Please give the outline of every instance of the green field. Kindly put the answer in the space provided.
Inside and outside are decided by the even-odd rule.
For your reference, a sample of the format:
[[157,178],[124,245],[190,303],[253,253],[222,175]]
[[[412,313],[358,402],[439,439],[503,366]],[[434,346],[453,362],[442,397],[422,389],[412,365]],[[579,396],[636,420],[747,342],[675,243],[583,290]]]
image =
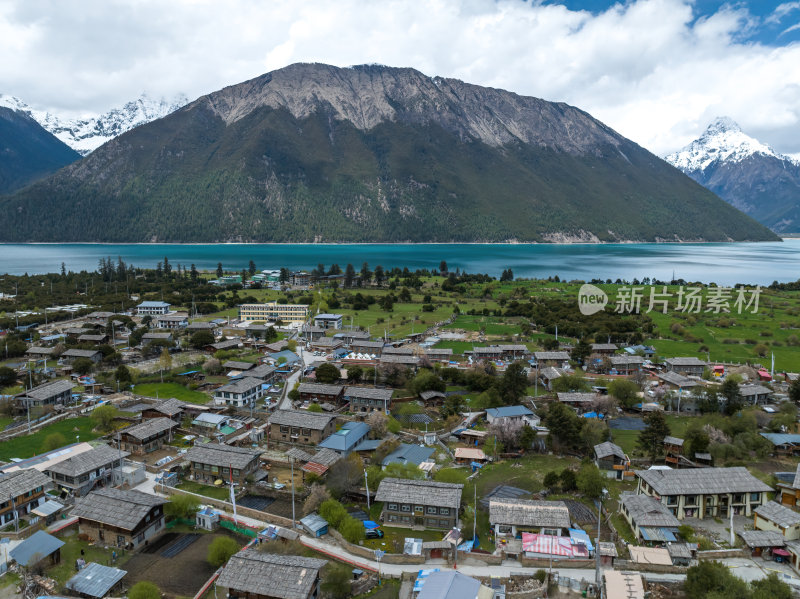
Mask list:
[[223,485],[218,487],[207,485],[192,481],[184,481],[177,485],[177,488],[183,490],[200,495],[224,501],[229,501],[230,497],[230,492],[229,487]]
[[133,391],[136,394],[148,397],[157,397],[161,399],[175,398],[188,403],[199,404],[205,404],[212,400],[210,396],[201,392],[191,390],[177,383],[145,383],[135,385]]
[[[632,430],[621,430],[611,428],[612,441],[621,447],[629,456],[635,453],[637,441],[640,431]],[[690,424],[695,419],[702,419],[702,416],[679,416],[672,414],[665,414],[666,420],[670,428],[670,435],[682,438]]]
[[14,438],[0,443],[0,460],[7,461],[12,458],[27,458],[41,453],[44,441],[48,435],[55,433],[61,433],[68,443],[75,443],[80,436],[80,441],[88,441],[98,438],[100,434],[92,430],[93,426],[89,417],[79,417],[66,419],[45,427],[31,434]]

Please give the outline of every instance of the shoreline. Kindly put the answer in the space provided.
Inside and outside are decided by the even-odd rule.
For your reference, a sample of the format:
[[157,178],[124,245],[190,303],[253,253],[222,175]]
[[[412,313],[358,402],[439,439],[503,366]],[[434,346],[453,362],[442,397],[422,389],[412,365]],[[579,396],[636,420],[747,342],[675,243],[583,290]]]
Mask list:
[[800,240],[800,235],[793,237],[783,237],[778,240],[748,241],[637,241],[589,242],[584,241],[568,242],[444,242],[289,242],[108,242],[86,241],[58,242],[0,242],[0,246],[63,245],[131,246],[184,246],[188,247],[199,246],[285,246],[289,247],[302,246],[455,246],[459,245],[472,246],[607,246],[618,245],[622,246],[639,245],[670,246],[703,245],[717,244],[722,245],[781,243],[790,240]]

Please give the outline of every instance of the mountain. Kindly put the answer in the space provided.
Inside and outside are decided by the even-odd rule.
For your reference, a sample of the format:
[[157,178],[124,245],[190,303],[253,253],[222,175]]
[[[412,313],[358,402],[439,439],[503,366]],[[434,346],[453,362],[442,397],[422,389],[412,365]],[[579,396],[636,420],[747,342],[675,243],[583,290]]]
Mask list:
[[0,231],[0,240],[143,242],[429,242],[775,240],[775,235],[663,161],[575,107],[438,77],[428,77],[415,70],[372,65],[346,68],[315,64],[296,64],[202,97],[167,116],[124,133],[52,177],[0,201],[0,207],[8,222]]
[[780,234],[800,234],[800,161],[778,153],[768,146],[745,134],[733,120],[722,116],[714,120],[708,127],[702,136],[681,150],[666,157],[666,160],[737,208]]
[[153,99],[143,93],[139,98],[98,116],[87,116],[76,118],[68,118],[44,111],[36,111],[16,97],[0,95],[0,105],[5,104],[30,115],[47,130],[84,157],[104,143],[117,136],[138,126],[160,118],[169,114],[188,103],[188,98],[184,95],[179,95],[172,99]]
[[0,194],[13,192],[44,176],[52,174],[60,168],[79,159],[80,155],[70,148],[44,129],[26,113],[18,111],[0,102]]

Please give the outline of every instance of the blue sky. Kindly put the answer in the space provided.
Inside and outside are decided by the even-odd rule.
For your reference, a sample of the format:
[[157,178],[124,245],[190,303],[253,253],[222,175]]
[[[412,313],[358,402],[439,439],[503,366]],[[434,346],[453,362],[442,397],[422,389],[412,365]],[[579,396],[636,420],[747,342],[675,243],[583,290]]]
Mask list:
[[578,106],[653,152],[663,156],[691,142],[717,116],[730,116],[748,133],[783,153],[800,154],[800,0],[723,2],[712,0],[416,0],[225,0],[1,0],[0,5],[0,55],[14,59],[0,61],[0,93],[17,96],[35,108],[70,115],[102,112],[147,92],[152,96],[172,97],[181,92],[193,98],[295,62],[320,62],[342,66],[370,63],[416,68],[428,75],[444,76]]

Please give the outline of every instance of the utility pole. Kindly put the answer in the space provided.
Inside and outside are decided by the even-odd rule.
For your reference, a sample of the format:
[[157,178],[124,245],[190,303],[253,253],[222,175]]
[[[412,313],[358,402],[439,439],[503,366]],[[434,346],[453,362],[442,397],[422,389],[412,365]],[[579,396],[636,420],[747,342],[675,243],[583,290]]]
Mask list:
[[365,483],[367,502],[368,514],[369,516],[370,508],[370,497],[368,483],[367,471],[365,467],[364,471]]
[[597,536],[595,546],[596,577],[595,579],[597,588],[596,596],[602,598],[603,594],[602,589],[602,583],[600,565],[600,553],[599,549],[601,525],[602,509],[602,504],[603,498],[607,493],[607,489],[602,489],[600,497],[598,499],[598,521]]
[[296,528],[295,511],[295,499],[294,476],[294,458],[290,458],[291,470],[291,475],[292,497],[292,529]]

